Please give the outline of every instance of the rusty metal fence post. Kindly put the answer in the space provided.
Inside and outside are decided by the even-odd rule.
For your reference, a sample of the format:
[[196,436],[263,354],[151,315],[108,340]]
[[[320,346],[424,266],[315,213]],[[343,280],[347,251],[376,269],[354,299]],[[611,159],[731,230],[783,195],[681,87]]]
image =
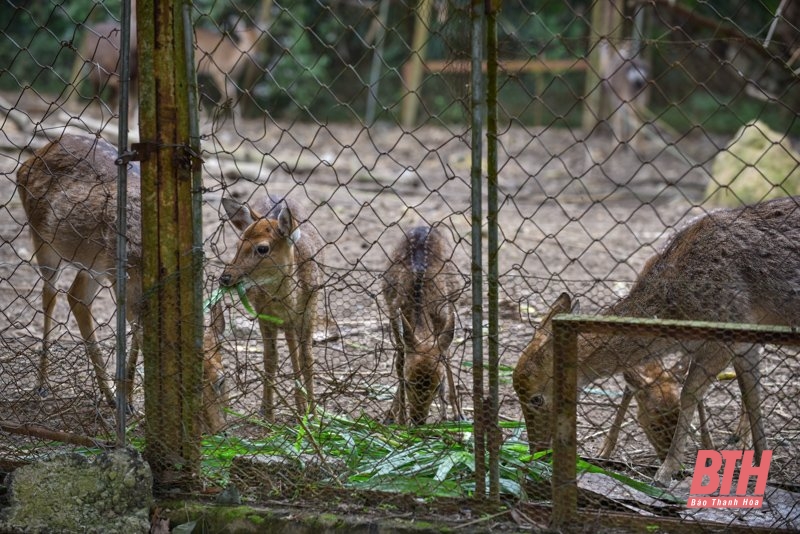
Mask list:
[[142,160],[143,334],[142,346],[145,368],[146,456],[152,467],[156,481],[167,481],[176,485],[190,485],[196,481],[200,462],[198,414],[200,410],[202,355],[202,297],[198,279],[202,272],[202,256],[198,258],[195,173],[199,170],[189,131],[191,109],[188,104],[189,85],[186,61],[184,32],[193,30],[184,26],[183,6],[179,3],[139,0],[138,14],[141,101],[140,112],[140,156]]
[[484,403],[483,315],[483,265],[482,248],[483,200],[482,191],[483,171],[482,167],[484,118],[486,103],[484,95],[485,81],[482,68],[483,64],[485,28],[485,12],[484,3],[479,0],[473,0],[472,5],[471,68],[471,226],[472,252],[471,270],[472,284],[472,325],[473,391],[474,413],[476,498],[481,499],[485,497],[486,489],[486,412]]
[[566,528],[577,523],[577,485],[576,481],[577,433],[577,329],[570,323],[562,320],[565,316],[556,316],[553,321],[554,362],[553,367],[553,412],[552,417],[553,439],[552,510],[551,525],[557,529]]

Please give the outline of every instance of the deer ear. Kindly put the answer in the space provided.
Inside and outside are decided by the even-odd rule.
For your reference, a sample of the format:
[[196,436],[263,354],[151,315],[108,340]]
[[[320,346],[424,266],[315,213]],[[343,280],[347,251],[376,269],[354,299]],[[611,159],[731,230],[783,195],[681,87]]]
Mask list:
[[570,296],[566,293],[562,293],[553,304],[545,317],[542,321],[540,327],[545,330],[551,330],[552,318],[556,315],[570,312],[575,308],[572,304]]
[[294,223],[294,219],[290,209],[286,204],[281,209],[281,210],[278,216],[278,227],[281,234],[285,236],[289,236],[293,233],[295,224]]
[[233,224],[236,229],[242,232],[252,224],[258,217],[249,207],[231,198],[223,198],[222,205],[225,210],[229,221]]
[[645,389],[648,387],[649,383],[645,376],[641,375],[637,370],[633,369],[629,369],[623,373],[623,376],[627,385],[636,391],[640,391]]
[[413,327],[402,313],[400,313],[400,321],[401,321],[399,325],[401,333],[401,337],[406,353],[414,350],[416,346],[416,339],[415,339]]
[[440,333],[437,339],[437,344],[440,350],[444,351],[448,349],[452,342],[454,338],[454,329],[449,329]]

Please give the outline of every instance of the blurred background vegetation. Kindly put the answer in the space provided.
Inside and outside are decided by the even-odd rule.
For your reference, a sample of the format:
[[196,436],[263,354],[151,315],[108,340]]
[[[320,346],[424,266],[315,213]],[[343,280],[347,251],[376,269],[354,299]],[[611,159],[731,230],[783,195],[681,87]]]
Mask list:
[[[782,20],[769,32],[781,0],[656,0],[625,3],[622,33],[626,38],[638,37],[653,68],[650,108],[656,118],[681,133],[697,128],[707,132],[728,133],[757,116],[779,131],[800,132],[796,119],[800,104],[795,75],[800,9],[794,1],[785,2]],[[257,67],[248,69],[247,87],[251,98],[246,107],[247,116],[268,114],[275,119],[327,121],[364,121],[371,85],[377,88],[377,120],[397,120],[406,90],[402,69],[414,52],[411,45],[418,4],[415,0],[278,0],[270,2],[266,20],[257,21],[266,34],[258,53],[250,58]],[[27,88],[58,101],[68,88],[77,48],[86,25],[120,17],[120,0],[58,2],[54,0],[26,0],[0,3],[0,88],[8,99]],[[505,0],[497,17],[501,60],[565,59],[586,57],[592,44],[591,15],[594,4],[591,0]],[[503,119],[530,125],[579,126],[585,73],[577,69],[558,72],[506,72],[500,79],[500,111]],[[470,47],[470,0],[434,0],[426,48],[427,60],[468,60]],[[423,118],[438,123],[463,123],[467,115],[469,74],[446,71],[426,73],[420,91]],[[262,0],[221,1],[199,0],[194,2],[196,24],[228,31],[232,16],[244,16],[252,23],[263,7]],[[376,22],[383,3],[388,10],[385,28]],[[376,48],[381,51],[377,78],[372,64]],[[749,80],[758,82],[759,91],[748,90]]]

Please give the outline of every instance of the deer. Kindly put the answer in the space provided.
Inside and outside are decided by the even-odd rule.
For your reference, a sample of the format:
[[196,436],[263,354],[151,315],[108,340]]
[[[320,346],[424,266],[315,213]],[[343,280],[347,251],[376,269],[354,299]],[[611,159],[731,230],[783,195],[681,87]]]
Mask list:
[[222,205],[229,221],[240,234],[234,259],[226,264],[218,280],[221,287],[230,289],[239,286],[244,290],[256,313],[263,343],[263,356],[264,368],[261,412],[267,421],[275,422],[275,392],[279,360],[277,342],[278,331],[282,329],[287,344],[295,381],[295,405],[299,416],[315,409],[312,339],[316,321],[319,294],[324,285],[322,266],[324,241],[299,203],[291,199],[266,195],[251,204],[244,204],[233,198],[223,198]]
[[[210,77],[220,94],[217,105],[222,106],[229,99],[233,99],[239,92],[235,81],[242,72],[246,64],[244,57],[255,50],[255,46],[263,34],[262,30],[256,26],[247,26],[241,18],[231,31],[225,33],[201,27],[194,28],[195,46],[195,63],[197,75],[204,75]],[[88,63],[92,66],[89,78],[92,84],[94,95],[100,95],[106,87],[110,92],[109,105],[113,108],[116,104],[120,89],[120,78],[119,74],[121,42],[121,30],[119,22],[109,21],[87,26],[87,32],[79,48],[79,55],[73,74],[73,80],[77,80],[81,69]],[[136,102],[136,82],[138,78],[138,50],[136,38],[136,22],[134,17],[131,22],[130,51],[130,78],[131,102]],[[135,14],[135,2],[132,7]]]
[[[611,316],[749,323],[794,326],[800,313],[800,298],[796,292],[800,279],[800,199],[788,197],[734,209],[713,211],[691,222],[673,236],[662,251],[648,260],[628,294],[602,313]],[[597,379],[615,375],[675,349],[683,351],[689,363],[680,394],[678,420],[666,455],[653,478],[657,484],[667,486],[682,466],[690,424],[698,404],[717,375],[731,363],[734,368],[749,426],[756,459],[767,448],[761,411],[760,351],[747,344],[730,344],[714,339],[678,343],[668,338],[638,338],[633,331],[630,335],[583,334],[578,337],[578,382],[580,387]],[[521,404],[531,451],[547,447],[551,437],[553,343],[552,319],[557,314],[570,312],[573,308],[572,298],[565,293],[558,297],[528,345],[524,348],[513,373],[513,385]]]
[[[661,462],[665,459],[677,424],[680,411],[680,394],[681,380],[685,372],[681,362],[676,366],[667,368],[660,360],[651,360],[623,372],[625,384],[622,397],[613,422],[597,456],[606,459],[610,458],[615,448],[624,418],[631,402],[635,398],[637,402],[637,421]],[[700,421],[701,442],[706,450],[715,448],[708,429],[704,401],[698,401],[698,414]]]
[[463,420],[448,352],[454,336],[456,313],[455,304],[459,294],[455,278],[457,272],[451,258],[452,254],[442,233],[434,227],[418,226],[406,231],[389,256],[389,264],[384,274],[381,292],[385,302],[395,346],[395,369],[399,383],[390,409],[386,417],[387,422],[419,426],[426,422],[433,401],[438,393],[441,419],[446,419],[446,403],[451,406],[454,421]]
[[[121,87],[121,79],[119,74],[122,30],[119,22],[113,21],[107,21],[86,26],[86,32],[79,47],[72,78],[73,83],[77,82],[80,73],[88,63],[91,68],[88,78],[91,84],[94,96],[99,97],[106,88],[109,93],[108,104],[111,109],[116,111]],[[129,69],[131,102],[135,105],[136,101],[136,80],[138,76],[136,31],[135,16],[131,19],[130,38],[130,58]],[[135,2],[132,2],[132,9],[135,14]]]
[[[48,374],[51,339],[54,329],[54,310],[58,295],[56,283],[64,264],[76,267],[77,273],[67,292],[67,299],[92,364],[101,394],[110,405],[116,404],[96,335],[97,326],[92,311],[92,305],[103,285],[115,287],[117,268],[117,167],[118,149],[101,138],[65,134],[34,152],[33,156],[23,163],[17,173],[17,190],[25,213],[33,247],[33,254],[43,281],[42,293],[43,331],[42,345],[37,371],[36,390],[41,397],[49,395]],[[132,406],[132,392],[140,341],[138,328],[142,296],[142,265],[140,169],[136,162],[128,167],[127,220],[128,257],[126,293],[126,316],[134,332],[130,355],[126,367],[127,397],[128,407]],[[225,379],[221,356],[212,336],[207,336],[205,343],[207,350],[203,363],[204,384],[210,386],[204,390],[205,421],[212,432],[220,427],[223,407],[226,402]],[[216,410],[217,416],[208,416]]]
[[[220,95],[217,105],[222,106],[228,100],[232,100],[232,104],[237,104],[239,90],[235,81],[241,74],[247,63],[245,59],[251,53],[255,51],[255,46],[263,34],[262,30],[255,25],[249,26],[245,24],[244,19],[240,18],[230,32],[222,33],[218,31],[200,27],[195,27],[195,57],[197,76],[205,75],[211,78]],[[239,108],[234,105],[231,109],[235,111]]]
[[[680,389],[689,363],[684,358],[675,365],[667,367],[659,360],[649,360],[638,366],[622,372],[626,386],[613,422],[597,457],[608,459],[615,449],[620,430],[631,401],[635,398],[637,402],[637,421],[654,449],[660,461],[665,459],[677,424],[680,411]],[[705,404],[701,398],[697,406],[699,422],[700,441],[704,450],[716,449],[709,430]],[[730,443],[747,443],[747,436],[750,432],[747,414],[742,411],[736,428],[726,441]]]
[[632,141],[643,124],[641,115],[649,100],[649,81],[651,69],[649,64],[634,47],[632,42],[613,44],[604,38],[600,43],[599,66],[602,90],[608,110],[612,131],[617,141],[626,144]]

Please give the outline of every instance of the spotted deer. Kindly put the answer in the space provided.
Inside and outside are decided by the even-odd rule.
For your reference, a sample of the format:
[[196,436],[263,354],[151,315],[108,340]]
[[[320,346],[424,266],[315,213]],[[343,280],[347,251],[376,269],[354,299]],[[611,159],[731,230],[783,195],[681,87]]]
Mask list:
[[429,226],[420,226],[408,230],[390,254],[390,261],[383,278],[382,294],[385,301],[395,344],[395,367],[399,384],[386,420],[406,424],[409,419],[412,425],[424,425],[436,394],[440,396],[440,417],[446,419],[446,398],[451,407],[455,421],[463,419],[455,387],[455,383],[449,360],[449,348],[454,336],[456,314],[455,303],[459,293],[456,278],[457,272],[451,258],[452,254],[441,232]]
[[[56,283],[64,265],[72,265],[78,271],[67,293],[67,298],[93,366],[100,391],[109,404],[115,404],[115,397],[110,386],[103,356],[96,337],[97,326],[92,311],[94,301],[103,285],[115,286],[117,263],[117,167],[115,162],[119,154],[115,146],[99,138],[66,134],[36,151],[32,157],[23,163],[17,173],[17,190],[25,212],[33,246],[33,255],[43,279],[42,306],[44,321],[42,347],[37,373],[37,391],[44,396],[49,393],[48,370],[52,335],[55,327],[53,314],[58,294]],[[127,363],[128,403],[132,403],[131,396],[139,344],[138,324],[142,297],[141,200],[139,165],[134,163],[128,168],[127,213],[126,232],[128,243],[127,317],[134,331],[130,357]],[[221,410],[225,402],[224,383],[220,353],[209,340],[206,345],[209,351],[203,363],[206,388],[203,401],[208,413]],[[205,421],[212,431],[218,428],[221,418]]]
[[[784,198],[742,208],[714,211],[696,220],[677,233],[662,251],[648,261],[628,294],[605,311],[605,315],[667,319],[768,324],[795,326],[800,312],[800,298],[796,290],[800,285],[800,210],[797,198]],[[760,352],[745,344],[730,345],[716,338],[678,343],[669,338],[640,338],[630,335],[603,336],[583,333],[578,340],[578,381],[581,386],[594,380],[623,372],[648,360],[676,349],[684,351],[689,363],[685,380],[681,388],[678,421],[665,458],[654,477],[657,483],[667,485],[682,465],[690,424],[697,405],[716,376],[732,362],[735,371],[757,459],[765,449],[766,440],[761,412]],[[556,301],[542,325],[522,353],[513,375],[514,388],[520,400],[532,451],[548,446],[551,434],[553,342],[551,332],[552,316],[572,310],[571,298],[564,293]]]
[[277,332],[282,329],[286,340],[295,380],[295,403],[299,416],[314,409],[314,382],[312,340],[316,319],[318,295],[323,286],[323,240],[299,204],[290,199],[265,196],[249,206],[231,198],[223,199],[222,204],[229,220],[239,233],[240,237],[234,259],[226,265],[219,279],[220,286],[232,289],[241,283],[257,314],[263,343],[264,373],[261,411],[268,421],[274,421],[275,391],[279,363],[277,341]]

